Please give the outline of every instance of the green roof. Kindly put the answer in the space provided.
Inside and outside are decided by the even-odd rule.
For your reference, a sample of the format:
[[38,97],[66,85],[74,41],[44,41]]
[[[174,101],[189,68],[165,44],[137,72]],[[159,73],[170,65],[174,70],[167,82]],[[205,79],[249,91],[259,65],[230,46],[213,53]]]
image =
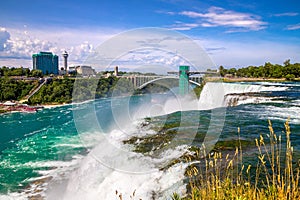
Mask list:
[[41,52],[37,54],[32,54],[32,57],[36,57],[46,55],[51,55],[55,57],[59,57],[51,52]]

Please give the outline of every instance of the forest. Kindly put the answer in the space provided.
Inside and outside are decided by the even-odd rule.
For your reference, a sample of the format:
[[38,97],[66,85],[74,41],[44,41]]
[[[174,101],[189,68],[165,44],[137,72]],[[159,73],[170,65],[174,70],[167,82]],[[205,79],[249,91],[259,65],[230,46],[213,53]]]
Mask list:
[[42,77],[43,75],[41,70],[30,70],[29,68],[25,68],[21,67],[17,68],[15,67],[9,68],[5,66],[4,65],[1,69],[0,67],[0,77],[2,76],[6,77],[15,76],[35,77]]
[[250,66],[242,68],[237,69],[235,68],[226,69],[222,66],[219,67],[219,71],[221,76],[224,77],[230,75],[236,77],[258,78],[284,78],[291,81],[295,80],[295,79],[300,77],[300,63],[296,63],[292,64],[291,65],[290,60],[286,60],[282,65],[277,64],[273,64],[269,62],[267,62],[263,65],[259,66]]
[[0,101],[13,100],[19,100],[28,94],[32,88],[36,86],[38,83],[38,81],[32,81],[16,80],[5,77],[6,78],[0,78]]
[[125,79],[120,79],[116,77],[100,78],[83,78],[79,79],[69,78],[66,77],[62,79],[53,79],[50,83],[43,86],[34,96],[29,99],[29,104],[56,104],[76,102],[80,102],[88,100],[106,97],[127,95],[133,92],[133,88],[129,82]]

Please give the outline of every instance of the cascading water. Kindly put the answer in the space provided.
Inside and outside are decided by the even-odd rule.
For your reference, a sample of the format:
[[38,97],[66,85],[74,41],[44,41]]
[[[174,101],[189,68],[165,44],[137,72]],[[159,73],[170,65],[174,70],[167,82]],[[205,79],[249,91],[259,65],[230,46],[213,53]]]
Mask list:
[[[72,173],[66,184],[65,189],[58,194],[56,190],[57,186],[48,190],[47,199],[117,199],[121,197],[124,199],[129,199],[133,196],[138,199],[164,199],[169,198],[174,191],[181,193],[185,193],[185,187],[183,181],[186,164],[178,164],[174,165],[167,170],[160,170],[160,166],[169,161],[177,158],[187,151],[187,147],[183,145],[176,148],[164,151],[156,157],[146,156],[140,153],[132,152],[128,146],[123,146],[122,141],[131,137],[137,134],[154,134],[138,128],[136,120],[141,118],[167,114],[178,111],[191,110],[206,110],[220,107],[224,107],[229,103],[228,95],[233,94],[249,93],[266,91],[285,90],[285,87],[267,86],[247,84],[211,83],[207,83],[204,87],[199,100],[188,98],[178,100],[170,98],[164,99],[160,96],[153,97],[150,104],[144,104],[135,110],[133,121],[127,120],[127,127],[118,127],[118,129],[114,129],[102,137],[98,138],[98,144],[82,161],[80,166],[76,171]],[[119,115],[117,118],[122,119]],[[154,112],[151,108],[155,108]]]
[[[159,116],[159,122],[155,122],[155,126],[163,126],[167,118],[167,114],[179,111],[190,110],[181,113],[181,118],[175,118],[175,123],[181,122],[183,133],[189,128],[198,128],[198,123],[202,132],[208,130],[200,127],[208,123],[212,129],[210,137],[219,138],[214,133],[221,130],[215,128],[220,124],[219,111],[230,112],[230,116],[239,115],[237,119],[229,119],[230,123],[225,124],[226,129],[235,131],[236,127],[244,125],[230,124],[242,117],[248,124],[259,123],[267,118],[283,122],[291,116],[291,123],[299,124],[299,84],[233,83],[207,83],[204,87],[199,100],[189,97],[179,100],[167,94],[132,97],[138,101],[126,104],[123,97],[115,100],[102,99],[73,106],[66,106],[44,110],[34,114],[15,113],[1,116],[0,120],[1,130],[8,133],[18,133],[19,135],[12,138],[7,134],[7,145],[3,141],[0,162],[0,169],[2,173],[0,177],[0,199],[27,199],[33,196],[48,199],[118,199],[121,194],[123,199],[130,199],[134,192],[136,199],[167,199],[175,191],[181,193],[185,193],[184,174],[187,164],[180,163],[164,168],[170,162],[188,151],[188,145],[181,144],[171,148],[163,148],[158,151],[145,154],[133,152],[133,146],[122,142],[134,137],[149,137],[157,135],[157,131],[146,129],[141,125],[147,123],[142,119],[146,117]],[[254,93],[258,93],[263,102],[269,98],[273,100],[266,104],[252,105],[256,97]],[[237,104],[247,104],[226,110],[229,100],[238,97]],[[78,116],[80,128],[75,127],[73,112],[80,112]],[[96,120],[89,120],[93,114],[93,110],[96,114]],[[95,127],[96,122],[100,122],[102,130]],[[119,123],[113,124],[108,123],[114,118]],[[130,112],[130,116],[124,117],[122,113]],[[203,114],[200,123],[198,115]],[[274,95],[279,97],[274,103]],[[123,107],[131,107],[125,111]],[[246,129],[252,131],[253,126]],[[231,131],[224,134],[229,136]],[[142,141],[136,140],[137,145]],[[13,125],[17,123],[18,127]]]
[[238,83],[218,83],[208,82],[204,87],[201,93],[199,104],[200,109],[213,109],[219,107],[224,107],[242,104],[251,103],[259,103],[270,100],[270,98],[264,97],[260,97],[250,96],[249,94],[253,93],[257,93],[275,91],[283,91],[287,89],[287,87],[280,87],[272,85],[249,84],[243,83],[244,84]]

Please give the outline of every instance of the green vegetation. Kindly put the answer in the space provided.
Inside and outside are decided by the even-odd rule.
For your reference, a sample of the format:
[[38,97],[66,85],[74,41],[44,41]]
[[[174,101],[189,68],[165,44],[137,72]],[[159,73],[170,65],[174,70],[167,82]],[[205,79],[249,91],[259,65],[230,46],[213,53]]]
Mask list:
[[38,84],[38,82],[36,81],[31,81],[17,80],[11,79],[4,77],[6,78],[0,78],[0,101],[15,100],[19,100],[26,96],[34,86]]
[[283,65],[276,64],[272,64],[269,62],[266,63],[262,66],[249,66],[244,68],[240,68],[238,69],[234,68],[226,69],[222,66],[219,67],[220,75],[224,77],[224,76],[229,75],[236,77],[258,78],[284,78],[291,81],[295,80],[295,78],[299,78],[300,76],[300,63],[296,63],[292,64],[291,65],[290,60],[286,60]]
[[[41,104],[52,104],[71,103],[71,101],[78,102],[105,97],[118,96],[124,96],[141,93],[155,93],[167,91],[170,84],[173,84],[173,81],[161,81],[160,83],[150,84],[140,91],[135,91],[133,86],[130,80],[117,78],[117,77],[112,76],[107,78],[79,78],[77,79],[65,77],[61,79],[57,78],[52,78],[36,93],[27,102],[32,105]],[[6,76],[0,79],[0,101],[11,100],[20,100],[30,93],[30,91],[38,87],[38,80],[15,80],[12,78]],[[31,74],[39,73],[38,70],[33,70]]]
[[[163,148],[168,145],[169,145],[172,140],[176,135],[178,130],[177,129],[180,124],[177,120],[181,116],[181,112],[177,112],[172,115],[168,115],[166,120],[162,127],[151,126],[150,129],[151,129],[158,133],[154,135],[138,136],[131,137],[131,138],[122,142],[125,144],[135,145],[133,151],[140,153],[147,154],[151,152],[156,151]],[[154,123],[154,121],[158,122],[162,119],[159,117],[155,117],[157,118],[147,118],[145,123],[140,126],[145,127],[149,125],[149,122]]]
[[199,98],[202,91],[204,87],[205,83],[206,82],[202,82],[200,87],[199,85],[198,87],[198,84],[193,90],[193,91],[198,98]]
[[68,78],[60,79],[53,79],[48,83],[43,86],[36,94],[29,99],[29,104],[52,104],[71,103],[71,101],[78,102],[89,100],[97,98],[117,96],[127,95],[134,91],[129,81],[125,79],[121,79],[114,77],[110,77],[108,78],[96,78],[92,79],[88,78],[76,79],[78,80]]
[[241,144],[237,145],[234,155],[227,154],[224,158],[221,152],[216,153],[212,156],[206,156],[205,148],[196,150],[194,158],[187,158],[187,160],[195,160],[195,156],[198,162],[191,165],[186,169],[186,174],[189,178],[188,191],[187,197],[181,197],[177,193],[173,193],[172,200],[204,200],[243,199],[247,200],[274,199],[278,199],[282,200],[287,199],[295,200],[300,199],[300,186],[299,188],[300,170],[299,162],[293,160],[293,148],[291,145],[290,135],[291,133],[288,121],[285,124],[286,135],[285,142],[283,146],[281,135],[276,135],[269,120],[269,142],[267,143],[262,135],[255,141],[258,152],[256,166],[248,165],[244,165]]
[[11,76],[18,76],[35,77],[42,77],[43,75],[41,70],[31,70],[28,68],[22,68],[24,67],[16,68],[14,67],[10,68],[3,66],[4,67],[0,68],[0,76],[6,76],[4,77]]
[[53,104],[64,103],[70,103],[72,98],[72,91],[74,80],[68,79],[55,79],[50,82],[51,83],[46,84],[34,95],[30,98],[28,103],[31,104],[48,104],[55,103]]

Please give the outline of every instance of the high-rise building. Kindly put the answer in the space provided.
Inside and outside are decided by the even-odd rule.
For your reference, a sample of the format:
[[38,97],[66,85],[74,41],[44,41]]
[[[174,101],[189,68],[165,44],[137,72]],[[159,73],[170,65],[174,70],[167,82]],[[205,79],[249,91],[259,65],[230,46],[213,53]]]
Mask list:
[[67,74],[68,66],[67,61],[68,55],[67,51],[64,51],[62,55],[64,59],[64,69]]
[[33,69],[41,70],[43,74],[53,74],[57,75],[59,66],[58,65],[58,56],[53,54],[52,52],[40,52],[40,53],[32,55],[33,61]]

